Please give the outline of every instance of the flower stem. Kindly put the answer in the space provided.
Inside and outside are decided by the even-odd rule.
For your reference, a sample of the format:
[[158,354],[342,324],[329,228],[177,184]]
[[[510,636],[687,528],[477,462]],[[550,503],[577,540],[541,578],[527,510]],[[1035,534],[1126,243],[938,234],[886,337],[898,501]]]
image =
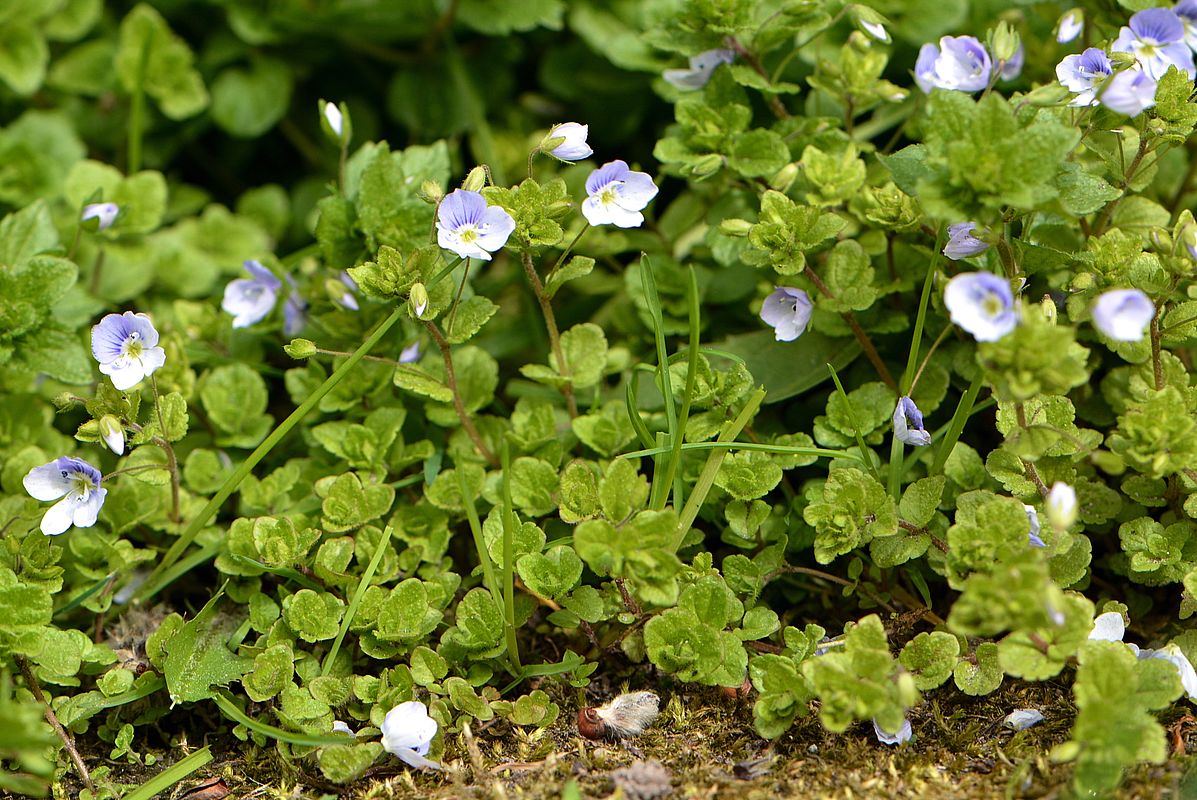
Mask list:
[[[1093,236],[1099,236],[1104,233],[1111,220],[1113,214],[1119,204],[1129,191],[1131,183],[1149,149],[1150,139],[1141,133],[1137,152],[1124,174],[1123,185],[1123,192],[1105,207],[1093,228]],[[1121,145],[1118,150],[1121,154]]]
[[560,341],[560,335],[551,303],[533,263],[531,251],[524,250],[521,258],[524,268],[542,311],[558,371],[566,381],[561,388],[562,393],[565,398],[570,417],[575,418],[579,415],[572,384],[570,371]]
[[441,352],[446,372],[446,384],[452,394],[455,409],[463,428],[471,439],[479,453],[492,467],[498,468],[500,463],[491,450],[487,447],[480,434],[466,410],[458,386],[452,360],[450,346],[439,329],[433,321],[423,321]]
[[[868,335],[859,324],[851,311],[844,311],[841,316],[850,328],[881,379],[895,394],[899,393],[898,385],[885,365]],[[808,263],[804,273],[824,296],[830,299],[835,299],[835,295],[814,271]]]
[[514,515],[510,484],[511,462],[508,442],[505,437],[501,443],[502,473],[501,481],[503,536],[503,572],[504,616],[508,656],[515,670],[522,675],[523,669],[520,659],[515,624],[514,593],[514,536],[517,523]]
[[139,600],[148,599],[167,584],[163,579],[168,569],[180,558],[202,529],[254,468],[278,443],[296,425],[311,412],[326,395],[341,382],[344,378],[399,320],[405,312],[404,306],[398,306],[392,312],[340,367],[335,370],[314,392],[281,423],[275,429],[225,481],[216,493],[191,521],[151,574],[136,595]]
[[1165,385],[1165,381],[1161,356],[1161,333],[1160,322],[1164,308],[1162,303],[1150,322],[1150,337],[1154,384],[1157,391],[1162,390]]
[[55,732],[62,741],[83,783],[90,792],[95,793],[95,786],[85,765],[74,743],[73,737],[61,724],[46,697],[40,685],[27,660],[22,656],[14,654],[13,657],[23,674],[30,690],[37,701],[43,705],[45,718]]

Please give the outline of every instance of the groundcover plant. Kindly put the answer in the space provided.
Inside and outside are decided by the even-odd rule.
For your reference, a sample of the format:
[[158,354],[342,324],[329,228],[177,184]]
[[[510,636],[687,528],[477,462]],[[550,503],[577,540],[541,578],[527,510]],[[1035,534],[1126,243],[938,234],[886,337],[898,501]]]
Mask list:
[[[1047,681],[1061,689],[1056,707],[1011,710],[1010,727],[1064,720],[1055,746],[1038,754],[1084,797],[1113,792],[1126,769],[1184,751],[1184,711],[1197,695],[1197,388],[1190,376],[1197,322],[1194,60],[1197,1],[1122,0],[1073,9],[1059,2],[770,0],[323,0],[319,2],[15,0],[0,9],[0,791],[142,800],[202,774],[215,749],[273,760],[279,775],[305,775],[330,794],[382,773],[426,794],[488,774],[475,732],[517,740],[526,760],[553,749],[548,735],[639,736],[671,690],[719,703],[721,686],[752,711],[738,719],[759,740],[782,744],[806,717],[888,753],[932,735],[931,703]],[[669,772],[658,763],[616,783],[628,797],[669,791]],[[614,698],[620,681],[645,691]]]

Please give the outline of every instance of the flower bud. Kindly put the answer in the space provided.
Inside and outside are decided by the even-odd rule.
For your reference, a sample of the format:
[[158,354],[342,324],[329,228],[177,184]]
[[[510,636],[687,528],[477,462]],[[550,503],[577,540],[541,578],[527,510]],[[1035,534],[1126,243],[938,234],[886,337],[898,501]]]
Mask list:
[[991,29],[989,37],[990,51],[994,60],[1003,65],[1011,61],[1018,52],[1021,41],[1019,34],[1006,22],[1002,20],[995,28]]
[[90,222],[89,229],[96,231],[103,231],[111,227],[115,222],[121,209],[116,203],[101,203],[89,204],[84,207],[80,218],[81,222],[86,224]]
[[1078,513],[1077,504],[1077,496],[1074,488],[1065,483],[1056,481],[1047,495],[1045,506],[1046,516],[1054,528],[1059,531],[1064,531],[1075,522]]
[[724,160],[723,156],[716,154],[707,154],[695,160],[690,167],[690,172],[693,177],[698,178],[706,177],[714,174],[724,167]]
[[109,449],[118,456],[123,455],[125,448],[125,437],[123,429],[118,419],[112,415],[103,415],[98,422],[99,435]]
[[431,179],[427,179],[422,182],[418,191],[419,196],[426,202],[433,205],[437,204],[444,196],[444,192],[439,183]]
[[427,290],[423,283],[416,282],[411,288],[409,295],[409,305],[415,318],[420,319],[427,308],[429,300]]
[[1069,43],[1082,33],[1084,26],[1084,11],[1079,8],[1073,8],[1060,17],[1056,25],[1055,34],[1058,43]]
[[800,168],[797,163],[791,162],[782,167],[769,181],[769,184],[772,189],[785,193],[791,186],[799,174]]
[[347,144],[352,134],[352,129],[348,109],[344,102],[338,105],[321,99],[318,103],[318,108],[321,129],[330,140],[339,145]]
[[1041,300],[1040,307],[1045,318],[1049,323],[1054,324],[1057,322],[1058,312],[1056,304],[1049,294],[1045,294]]
[[884,25],[885,19],[873,9],[862,5],[851,5],[851,12],[858,27],[866,34],[880,42],[889,43],[891,39]]
[[479,192],[486,185],[488,174],[485,166],[475,166],[467,175],[462,184],[461,188],[467,191]]
[[729,218],[721,221],[719,225],[719,231],[722,235],[733,237],[747,237],[752,229],[753,224],[746,220],[735,218]]
[[311,340],[300,338],[295,338],[288,344],[284,346],[284,351],[291,357],[295,359],[306,359],[316,354],[317,350],[315,344]]

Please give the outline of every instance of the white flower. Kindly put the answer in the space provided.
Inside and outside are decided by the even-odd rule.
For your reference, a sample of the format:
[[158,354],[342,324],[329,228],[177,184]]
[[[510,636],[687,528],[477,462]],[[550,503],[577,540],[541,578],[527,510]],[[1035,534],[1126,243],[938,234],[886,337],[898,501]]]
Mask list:
[[40,528],[43,534],[53,536],[62,534],[73,525],[80,528],[94,526],[108,490],[101,488],[102,475],[98,470],[87,462],[77,458],[64,456],[46,464],[31,469],[23,478],[24,488],[33,498],[42,501],[59,501],[46,511],[41,521]]
[[1084,27],[1084,17],[1083,12],[1079,9],[1072,9],[1061,16],[1057,24],[1056,33],[1056,39],[1058,43],[1067,43],[1072,41],[1080,35]]
[[888,745],[899,745],[908,741],[912,736],[912,729],[911,724],[908,719],[904,719],[902,725],[898,731],[894,733],[890,733],[882,729],[874,718],[873,723],[875,735],[879,742]]
[[125,437],[123,428],[115,416],[106,414],[102,416],[98,422],[98,427],[101,438],[111,451],[118,456],[123,455],[125,447]]
[[761,319],[774,328],[776,341],[792,341],[800,337],[809,322],[813,309],[812,303],[806,292],[800,289],[789,287],[778,287],[763,301],[760,313]]
[[1192,700],[1197,701],[1197,672],[1178,645],[1170,643],[1157,650],[1143,648],[1137,652],[1137,657],[1141,659],[1148,658],[1154,658],[1164,660],[1173,664],[1176,668],[1186,695]]
[[1118,289],[1104,292],[1097,300],[1093,309],[1093,322],[1101,333],[1116,341],[1130,342],[1141,340],[1156,311],[1154,305],[1145,293],[1137,289]]
[[107,203],[89,204],[83,207],[80,221],[85,222],[91,219],[99,220],[97,230],[102,231],[107,229],[113,225],[120,211],[120,207],[114,203],[109,202]]
[[114,387],[121,391],[131,388],[165,364],[165,354],[163,348],[157,346],[160,337],[147,314],[127,311],[122,314],[107,314],[92,330],[91,343],[93,355],[99,363],[100,372],[110,377]]
[[417,341],[403,348],[398,359],[399,363],[404,364],[408,364],[413,363],[419,360],[421,355],[421,350],[420,343]]
[[1019,323],[1019,315],[1015,307],[1009,283],[1005,279],[988,272],[961,273],[950,280],[944,290],[944,301],[953,322],[974,336],[977,341],[984,342],[997,341],[1012,331]]
[[735,58],[735,51],[728,49],[713,49],[697,54],[689,59],[689,69],[673,69],[665,70],[662,76],[664,80],[675,87],[684,91],[692,91],[702,88],[710,79],[715,69],[722,64],[730,64]]
[[1155,97],[1158,87],[1157,82],[1144,71],[1136,66],[1135,68],[1124,70],[1115,74],[1098,96],[1099,102],[1111,110],[1133,118],[1147,109],[1155,105]]
[[485,199],[479,192],[457,189],[443,199],[438,209],[436,224],[439,246],[465,258],[471,257],[489,261],[492,253],[502,249],[517,225],[509,213],[501,207],[488,205]]
[[337,105],[331,102],[325,102],[323,110],[323,115],[329,126],[338,138],[342,136],[343,126],[343,117],[341,112]]
[[1171,66],[1175,66],[1192,80],[1197,74],[1192,53],[1185,41],[1186,28],[1180,17],[1171,9],[1149,8],[1139,11],[1131,16],[1127,26],[1122,27],[1119,35],[1112,44],[1112,51],[1131,53],[1151,79],[1159,80]]
[[1040,711],[1033,709],[1015,709],[1002,720],[1004,725],[1016,731],[1022,731],[1042,721],[1045,717]]
[[332,724],[332,731],[336,732],[340,732],[351,736],[355,736],[355,733],[349,728],[348,724],[340,720],[334,720]]
[[1046,499],[1046,514],[1053,527],[1062,531],[1067,529],[1077,519],[1077,496],[1074,488],[1063,482],[1058,481],[1053,484]]
[[1122,642],[1125,633],[1125,621],[1121,613],[1116,611],[1100,614],[1095,618],[1092,629],[1088,636],[1089,640],[1112,641]]
[[588,126],[574,122],[560,123],[553,127],[545,138],[549,140],[560,138],[565,140],[549,151],[551,155],[563,161],[578,161],[589,157],[594,152],[587,143]]
[[388,712],[381,726],[383,748],[411,766],[433,769],[439,769],[441,765],[423,757],[428,753],[432,740],[437,735],[438,723],[429,716],[427,706],[419,701],[407,701],[396,706]]
[[587,179],[586,186],[588,197],[582,204],[582,213],[591,225],[612,224],[621,228],[639,227],[644,221],[642,211],[658,192],[658,188],[648,174],[631,170],[626,162],[616,159],[593,171]]

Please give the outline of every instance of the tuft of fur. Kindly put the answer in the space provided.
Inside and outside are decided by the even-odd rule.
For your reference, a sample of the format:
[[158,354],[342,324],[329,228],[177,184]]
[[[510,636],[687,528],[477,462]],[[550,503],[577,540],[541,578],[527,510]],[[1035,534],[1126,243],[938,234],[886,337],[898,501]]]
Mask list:
[[659,713],[659,696],[650,691],[638,691],[619,695],[608,703],[595,709],[597,715],[606,725],[608,734],[620,738],[626,738],[641,734],[655,719]]

